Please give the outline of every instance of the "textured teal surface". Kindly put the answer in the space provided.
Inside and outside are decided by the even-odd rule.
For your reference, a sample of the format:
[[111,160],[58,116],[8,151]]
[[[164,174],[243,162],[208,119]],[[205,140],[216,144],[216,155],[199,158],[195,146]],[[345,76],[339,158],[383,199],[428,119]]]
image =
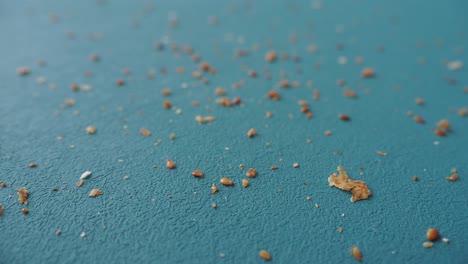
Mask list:
[[[0,1],[0,180],[9,186],[0,189],[0,201],[5,211],[0,220],[0,263],[263,263],[257,252],[264,248],[272,254],[272,263],[354,263],[348,251],[352,245],[360,246],[365,263],[468,263],[468,258],[468,165],[468,118],[461,117],[453,110],[468,106],[467,67],[450,72],[444,64],[446,60],[468,61],[462,48],[467,46],[468,4],[464,1],[323,1],[320,9],[315,9],[317,1],[109,1],[105,5],[95,1]],[[339,165],[344,166],[352,178],[364,180],[374,193],[369,200],[349,203],[350,194],[328,186],[327,178]],[[192,78],[191,73],[199,66],[181,51],[177,58],[168,45],[164,51],[157,51],[152,47],[156,41],[191,45],[202,58],[217,68],[217,75],[206,75],[211,84],[205,85]],[[281,80],[280,71],[288,72],[288,79],[300,81],[301,87],[280,90],[282,101],[267,100],[264,95]],[[241,96],[244,105],[228,108],[217,105],[214,88],[224,86],[230,98]],[[270,49],[302,57],[298,64],[291,59],[271,64],[264,63],[264,53]],[[436,227],[451,243],[437,242],[431,250],[422,247],[428,227]],[[448,118],[454,130],[445,139],[435,136],[432,129],[441,118]],[[244,190],[239,183],[245,175],[237,167],[242,163],[246,168],[255,167],[260,174]],[[25,185],[30,193],[27,216],[22,215],[15,191]],[[223,176],[231,177],[237,184],[233,187],[220,186],[218,194],[210,195],[210,186]],[[344,88],[335,84],[341,78],[360,95],[355,100],[342,97]],[[174,109],[164,110],[160,90],[171,87]],[[315,116],[309,120],[301,112],[297,100],[307,100]],[[378,72],[375,79],[362,80],[359,73],[368,65]],[[194,120],[195,115],[214,115],[217,121],[201,126]],[[87,170],[94,172],[81,189],[75,186],[81,173]],[[71,92],[70,83],[91,84],[92,91]],[[418,124],[405,114],[410,110],[424,117],[426,124]],[[457,182],[445,181],[452,168],[457,168],[461,177]],[[31,67],[32,74],[20,78],[15,71],[20,66]],[[87,197],[91,188],[101,188],[105,194],[94,199]],[[242,68],[243,64],[259,73],[258,79],[251,79]],[[249,57],[234,58],[236,48],[249,49]],[[259,136],[250,140],[245,133],[252,127],[258,128]],[[92,124],[98,128],[97,135],[87,135],[84,128]],[[166,159],[173,159],[178,167],[171,171],[164,167]],[[197,179],[190,175],[194,169],[204,170],[205,178]],[[167,18],[175,15],[180,27],[170,28]],[[312,91],[315,87],[321,91],[320,101],[312,101]],[[244,79],[247,83],[241,89],[231,89],[232,84]],[[340,113],[351,115],[351,122],[343,122],[336,117]],[[138,133],[143,126],[154,134],[145,138]],[[64,107],[65,98],[75,98],[76,106]],[[416,97],[423,97],[427,103],[420,107],[413,102]],[[218,16],[218,25],[208,25],[209,16]],[[87,59],[94,52],[102,58],[99,63]],[[87,36],[102,32],[102,40],[90,40]],[[265,81],[262,72],[267,67],[273,78]],[[155,79],[147,80],[145,74],[154,67]],[[126,79],[126,86],[118,87],[113,83],[120,78]],[[316,54],[306,52],[311,43],[319,48]],[[349,58],[345,66],[337,63],[339,55]],[[354,63],[356,55],[365,58],[362,66]],[[49,15],[61,17],[57,24],[50,23]],[[295,45],[288,40],[293,32],[299,38]],[[43,86],[35,81],[41,75],[48,80]],[[186,74],[175,73],[178,66],[186,67]],[[65,32],[75,32],[75,40],[67,39]],[[42,59],[48,64],[39,68],[35,62]],[[133,74],[126,76],[120,71],[127,67]],[[93,71],[93,78],[84,77],[84,71]],[[271,119],[264,118],[266,110],[274,113]],[[28,168],[29,162],[37,162],[38,168]],[[333,136],[325,137],[324,130],[332,130]],[[387,152],[385,157],[376,154],[377,149]],[[278,165],[280,170],[270,171],[270,165]],[[425,57],[426,64],[417,63],[419,57]],[[199,107],[192,106],[193,99],[201,102]],[[49,83],[56,83],[57,89],[49,89]],[[337,43],[343,43],[343,50],[336,49]],[[313,87],[306,86],[307,80],[313,80]],[[159,72],[164,66],[167,70],[166,76]],[[176,135],[175,141],[168,140],[171,133]],[[271,47],[265,47],[266,40],[271,40]],[[301,168],[291,168],[296,161]],[[457,79],[454,85],[446,79]],[[418,183],[411,179],[418,174]],[[79,238],[86,231],[87,239]]]

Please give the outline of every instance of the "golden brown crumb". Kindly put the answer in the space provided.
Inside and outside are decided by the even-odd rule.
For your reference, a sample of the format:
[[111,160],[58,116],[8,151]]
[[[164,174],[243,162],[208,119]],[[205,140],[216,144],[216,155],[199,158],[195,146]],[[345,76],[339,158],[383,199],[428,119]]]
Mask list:
[[92,126],[88,126],[86,129],[86,132],[89,134],[95,134],[97,130],[96,127]]
[[90,197],[96,197],[102,195],[102,191],[99,189],[92,189],[89,194]]
[[331,134],[333,133],[329,130],[327,130],[323,133],[327,136],[333,135]]
[[426,238],[430,241],[434,241],[438,239],[439,235],[439,233],[437,229],[433,228],[429,228],[426,233]]
[[0,187],[4,188],[5,187],[8,185],[4,182],[1,182],[0,185]]
[[224,97],[220,98],[219,97],[216,101],[216,103],[218,103],[220,105],[227,107],[232,107],[233,103],[228,99],[230,98]]
[[250,182],[246,179],[242,179],[242,187],[244,188],[248,188],[246,187],[250,186]]
[[299,162],[298,164],[297,162],[293,164],[293,168],[299,168]]
[[433,242],[425,242],[422,244],[424,248],[431,248],[433,246]]
[[447,119],[444,119],[440,120],[437,124],[437,128],[445,132],[449,131],[451,128],[449,121]]
[[274,165],[272,167],[271,165],[271,170],[277,170],[278,168],[278,166]]
[[204,176],[203,172],[200,170],[196,170],[192,172],[192,176],[197,177],[199,178]]
[[246,173],[245,176],[249,178],[253,178],[257,176],[257,172],[254,168],[250,168]]
[[81,179],[77,182],[76,181],[76,186],[79,187],[83,186],[84,181]]
[[170,109],[172,107],[172,103],[168,100],[165,100],[163,103],[163,107],[167,109]]
[[29,163],[28,166],[29,168],[33,168],[37,167],[37,163],[33,162],[31,163]]
[[121,79],[120,79],[116,81],[116,85],[118,86],[122,86],[125,85],[125,81]]
[[2,216],[4,212],[3,206],[4,205],[0,204],[0,218]]
[[275,51],[273,50],[271,50],[267,52],[265,56],[265,60],[270,63],[275,61],[277,59],[277,55]]
[[270,254],[270,253],[265,250],[260,250],[259,252],[259,256],[266,261],[270,261],[272,258]]
[[218,95],[225,95],[226,93],[226,91],[221,87],[217,87],[215,90],[215,94]]
[[387,154],[388,153],[379,150],[378,149],[377,154],[381,156],[386,156]]
[[217,185],[213,183],[211,187],[211,193],[214,194],[218,191],[218,189]]
[[212,122],[216,119],[215,118],[214,116],[206,116],[204,117],[199,115],[195,117],[195,119],[198,123],[202,124]]
[[350,98],[355,98],[357,97],[357,93],[352,90],[348,89],[347,88],[344,92],[344,96]]
[[220,179],[220,183],[223,185],[228,186],[233,186],[234,184],[234,183],[230,178],[224,177]]
[[17,193],[19,197],[19,201],[21,204],[25,204],[26,206],[28,203],[28,199],[27,201],[29,194],[29,192],[25,189],[27,188],[23,187],[19,189],[18,188]]
[[375,76],[375,71],[371,68],[366,68],[362,70],[361,75],[364,78],[371,78]]
[[161,94],[164,96],[168,96],[171,95],[172,91],[169,89],[167,88],[165,88],[161,90]]
[[446,135],[446,134],[443,130],[439,129],[435,129],[434,132],[435,134],[441,137],[445,137]]
[[456,181],[458,178],[458,174],[456,169],[454,167],[451,171],[452,174],[449,176],[445,178],[449,181]]
[[344,114],[339,114],[338,118],[339,116],[339,120],[340,119],[344,121],[349,121],[350,119],[350,117],[348,115]]
[[217,204],[216,203],[212,203],[211,207],[215,209],[217,208]]
[[348,175],[346,171],[339,165],[337,169],[339,174],[334,173],[329,176],[328,180],[330,186],[334,186],[345,191],[349,191],[353,194],[349,201],[353,202],[361,200],[366,199],[372,194],[365,182],[357,180],[352,180]]
[[468,116],[468,108],[460,108],[458,112],[459,116],[463,117]]
[[418,181],[419,180],[417,176],[416,175],[412,177],[413,179],[413,181]]
[[281,99],[281,97],[279,93],[275,90],[272,90],[267,94],[268,98],[269,98],[273,100],[276,100],[277,101]]
[[141,128],[139,132],[140,134],[146,137],[147,137],[151,136],[151,132],[147,129],[145,128]]
[[78,84],[71,84],[70,87],[71,90],[76,92],[77,90],[78,92],[80,88]]
[[20,211],[25,215],[27,215],[29,212],[30,211],[26,208],[24,208]]
[[362,261],[362,254],[360,250],[357,246],[353,246],[350,251],[351,255],[358,261]]
[[257,132],[255,128],[252,128],[248,130],[247,135],[247,136],[251,138],[256,136],[257,134]]
[[176,163],[174,161],[170,160],[166,160],[166,167],[171,170],[175,168],[176,167]]
[[416,121],[418,123],[424,124],[425,122],[425,120],[420,116],[416,115],[413,117],[414,121]]
[[267,118],[271,118],[272,116],[272,112],[269,111],[265,113],[267,114],[265,115]]
[[171,140],[174,140],[176,137],[174,133],[171,133],[169,137]]

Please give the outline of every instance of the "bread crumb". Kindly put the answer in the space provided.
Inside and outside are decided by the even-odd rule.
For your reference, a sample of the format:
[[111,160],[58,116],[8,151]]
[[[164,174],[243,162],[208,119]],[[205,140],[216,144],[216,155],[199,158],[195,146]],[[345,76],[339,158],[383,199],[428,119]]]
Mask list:
[[256,169],[252,168],[251,168],[246,172],[245,176],[249,178],[253,178],[257,176],[257,172]]
[[433,246],[433,242],[425,242],[421,245],[425,248],[431,248]]
[[57,236],[61,235],[61,230],[59,229],[58,228],[55,232],[55,233]]
[[2,216],[4,212],[3,206],[4,205],[0,204],[0,218]]
[[86,129],[87,134],[95,134],[97,131],[96,127],[92,126],[88,126]]
[[77,188],[78,187],[82,187],[84,183],[85,182],[81,179],[77,182],[76,183]]
[[372,194],[365,182],[358,180],[352,180],[348,175],[344,168],[339,165],[337,169],[339,174],[334,173],[328,177],[328,181],[330,186],[334,186],[338,188],[346,191],[350,191],[352,193],[352,197],[350,199],[351,202],[355,202],[360,200],[367,199]]
[[271,260],[271,256],[270,253],[265,250],[260,250],[259,252],[259,256],[266,261],[270,261]]
[[102,191],[99,189],[92,189],[89,194],[90,197],[96,197],[102,195]]
[[147,129],[145,128],[141,128],[143,129],[140,129],[139,133],[144,136],[147,137],[151,136],[151,132]]
[[25,204],[26,206],[28,203],[28,199],[27,201],[29,194],[29,192],[25,189],[27,188],[23,187],[17,190],[17,192],[19,197],[19,201],[21,204]]
[[213,183],[211,187],[211,194],[216,194],[214,193],[218,192],[218,188],[216,184]]
[[245,188],[249,187],[250,186],[250,182],[246,179],[242,179],[242,187]]
[[362,254],[360,250],[357,246],[353,246],[350,251],[351,255],[358,261],[362,261]]
[[378,155],[383,156],[387,156],[387,153],[379,150],[377,152]]
[[89,171],[85,171],[80,177],[81,180],[89,178],[92,174],[93,173]]
[[29,212],[30,211],[26,208],[24,208],[20,211],[25,215],[27,215]]
[[451,171],[452,174],[449,176],[445,178],[449,181],[453,181],[452,182],[457,180],[458,178],[458,174],[456,169],[454,167]]
[[234,184],[234,183],[230,178],[224,177],[220,179],[220,183],[223,185],[228,186],[233,186]]

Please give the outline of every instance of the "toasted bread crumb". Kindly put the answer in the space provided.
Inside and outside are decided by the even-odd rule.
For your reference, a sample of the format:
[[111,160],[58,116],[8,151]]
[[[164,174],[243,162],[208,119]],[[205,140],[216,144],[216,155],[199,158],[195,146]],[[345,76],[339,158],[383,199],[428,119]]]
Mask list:
[[218,188],[216,184],[213,183],[211,187],[211,193],[214,194],[217,192],[218,192]]
[[362,254],[360,250],[357,246],[353,246],[350,251],[351,255],[358,261],[362,261]]
[[257,172],[256,169],[252,168],[251,168],[246,172],[245,176],[249,178],[253,178],[257,176]]
[[259,252],[259,256],[266,261],[270,261],[272,258],[270,254],[270,253],[265,250],[260,250]]
[[242,179],[242,187],[245,188],[249,187],[250,186],[250,182],[246,179]]
[[27,201],[29,194],[29,192],[25,189],[27,188],[23,187],[17,190],[17,192],[19,197],[19,201],[21,204],[25,204],[26,206],[28,203],[28,199]]
[[234,184],[234,183],[230,178],[224,177],[220,179],[220,183],[223,185],[228,186],[233,186]]
[[344,168],[340,166],[337,167],[339,174],[334,173],[329,176],[328,180],[330,186],[334,186],[338,188],[346,191],[350,191],[352,193],[352,197],[350,199],[351,202],[355,202],[360,200],[367,199],[371,195],[371,191],[367,186],[365,182],[357,180],[352,180],[348,175]]
[[151,132],[147,129],[145,128],[141,128],[139,132],[140,134],[146,137],[147,137],[151,136]]
[[166,167],[171,170],[175,168],[176,167],[176,163],[174,161],[170,160],[166,160]]
[[454,167],[451,171],[452,174],[449,176],[445,178],[449,181],[453,181],[452,182],[457,180],[458,178],[458,174],[456,169]]
[[92,189],[89,194],[90,197],[96,197],[102,195],[102,191],[99,189]]

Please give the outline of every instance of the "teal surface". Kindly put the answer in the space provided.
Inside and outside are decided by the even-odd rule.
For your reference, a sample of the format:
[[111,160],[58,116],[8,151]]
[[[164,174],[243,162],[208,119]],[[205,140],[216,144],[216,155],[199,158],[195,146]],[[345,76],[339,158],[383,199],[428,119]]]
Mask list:
[[[460,117],[455,110],[468,106],[468,78],[466,66],[458,71],[449,71],[444,62],[456,60],[467,62],[467,1],[234,1],[0,1],[0,181],[8,185],[0,190],[4,214],[0,218],[0,263],[264,263],[257,253],[264,248],[272,255],[271,263],[355,263],[348,250],[355,244],[361,249],[364,263],[468,263],[468,149],[468,117]],[[374,193],[369,200],[351,203],[349,193],[328,186],[327,178],[341,164],[353,178],[364,180]],[[191,76],[198,67],[181,49],[176,56],[169,43],[177,43],[180,49],[186,44],[217,69],[216,75],[204,74],[210,81],[206,86]],[[265,95],[282,79],[282,71],[301,84],[298,88],[279,89],[282,99],[278,102],[267,99]],[[217,105],[214,91],[219,85],[225,89],[229,98],[242,97],[242,105],[228,108]],[[422,247],[428,227],[436,227],[451,243],[436,242],[431,250]],[[444,117],[450,121],[453,130],[444,139],[433,134],[434,125]],[[257,169],[259,174],[245,190],[241,186],[245,171],[239,171],[239,164]],[[291,59],[269,64],[264,61],[265,52],[271,49],[289,54]],[[223,176],[235,180],[233,188],[219,185],[219,192],[211,195],[209,187]],[[15,191],[24,185],[30,193],[28,206],[20,205]],[[308,120],[300,110],[297,100],[307,100],[315,117]],[[215,115],[216,121],[200,126],[194,119],[196,115]],[[378,75],[372,79],[362,79],[359,74],[364,67],[373,67]],[[89,84],[92,90],[73,92],[70,88],[71,83]],[[406,115],[409,110],[422,116],[427,122],[419,125]],[[86,169],[93,172],[80,189],[75,184]],[[454,183],[444,179],[456,167],[461,178]],[[345,87],[355,90],[359,98],[351,99],[343,97]],[[30,76],[18,76],[15,69],[22,66],[31,68]],[[104,195],[94,198],[87,197],[92,188],[100,188]],[[258,137],[248,138],[245,132],[253,126],[258,130]],[[198,179],[190,175],[194,169],[202,169],[206,177]],[[236,58],[235,49],[247,49],[250,56]],[[169,171],[165,166],[166,159],[175,160],[177,168]],[[336,117],[340,112],[351,116],[351,122],[343,122]],[[152,137],[143,137],[138,132],[143,126],[152,132]],[[257,71],[259,78],[250,79],[244,67]],[[84,131],[89,124],[98,127],[95,136]],[[67,108],[63,102],[67,98],[76,99],[76,105]],[[154,50],[157,41],[168,43],[163,51]],[[164,109],[161,104],[167,99],[173,103],[173,110]],[[314,88],[321,90],[320,100],[312,101]],[[172,96],[161,97],[162,88],[171,88]],[[87,57],[97,53],[102,60],[92,63]],[[425,106],[415,105],[415,97],[425,98]],[[173,29],[168,21],[176,16],[179,26]],[[231,85],[245,79],[243,87],[234,90]],[[262,77],[265,68],[272,74],[271,81]],[[218,18],[217,26],[207,23],[212,15]],[[318,47],[316,54],[307,52],[309,44]],[[363,65],[354,64],[355,56],[363,56]],[[115,86],[116,79],[125,79],[126,86]],[[339,56],[347,56],[347,64],[339,65]],[[146,79],[146,73],[155,69],[154,79]],[[347,81],[343,88],[336,84],[338,78]],[[176,67],[185,67],[185,74],[177,74]],[[46,60],[47,66],[38,67],[37,60]],[[45,85],[36,83],[41,76],[47,79]],[[297,35],[297,43],[290,43],[291,34]],[[122,74],[124,67],[132,70],[130,75]],[[20,212],[25,206],[30,210],[27,216]],[[377,150],[387,152],[387,156],[376,155]],[[32,161],[39,165],[35,168],[27,168]],[[327,129],[333,131],[330,137],[323,135]],[[74,32],[74,39],[67,38],[67,32]],[[272,118],[265,118],[266,111],[272,111]],[[84,77],[86,71],[94,72],[92,77]],[[194,100],[201,102],[199,107],[191,106]],[[292,56],[300,56],[300,62],[294,62]],[[275,171],[269,170],[272,165],[280,167]],[[291,167],[297,161],[300,168]]]

